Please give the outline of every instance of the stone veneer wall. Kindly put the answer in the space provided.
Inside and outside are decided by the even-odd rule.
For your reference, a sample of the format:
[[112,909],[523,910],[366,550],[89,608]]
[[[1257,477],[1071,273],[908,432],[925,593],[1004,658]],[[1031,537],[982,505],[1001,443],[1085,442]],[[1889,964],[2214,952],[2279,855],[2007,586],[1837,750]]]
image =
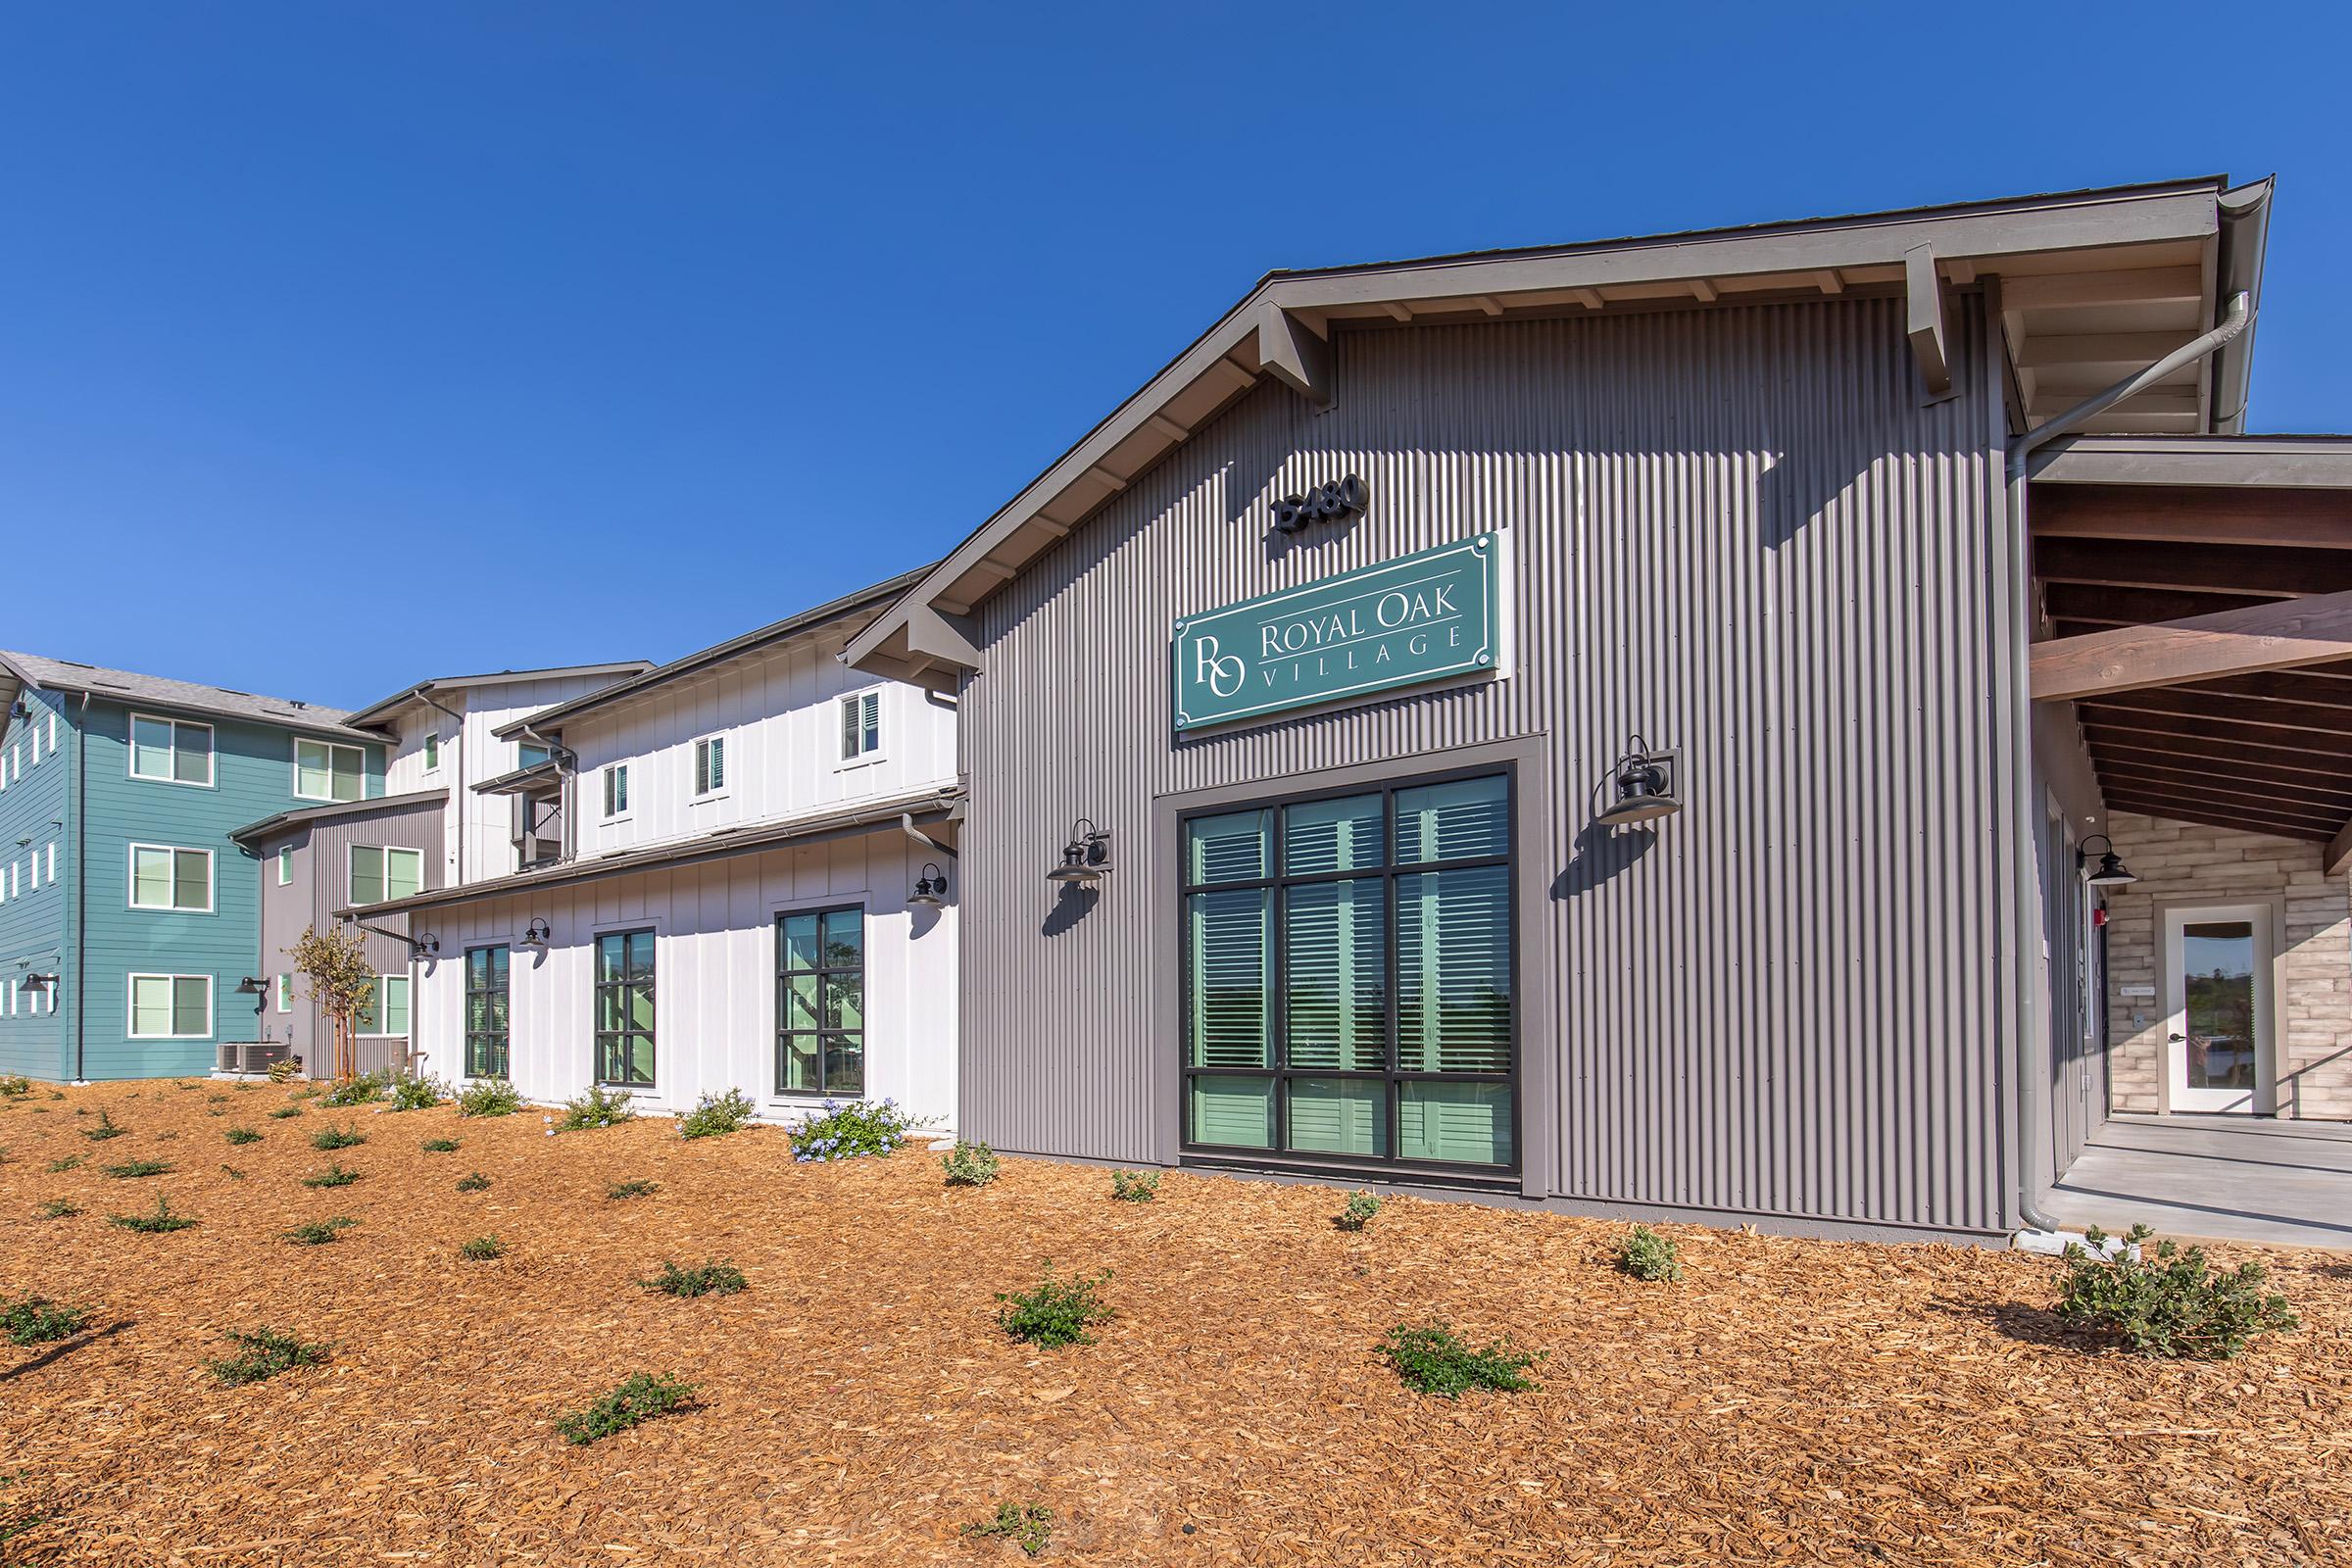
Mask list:
[[[2225,903],[2284,896],[2285,1038],[2279,1067],[2279,1116],[2352,1120],[2352,906],[2345,877],[2327,877],[2322,870],[2322,846],[2315,843],[2117,812],[2109,823],[2114,846],[2141,881],[2108,892],[2109,1107],[2118,1112],[2153,1112],[2161,1109],[2167,1027],[2163,998],[2125,998],[2123,986],[2158,984],[2159,941],[2154,902],[2161,897]],[[2131,1019],[2136,1007],[2148,1021],[2135,1030]]]

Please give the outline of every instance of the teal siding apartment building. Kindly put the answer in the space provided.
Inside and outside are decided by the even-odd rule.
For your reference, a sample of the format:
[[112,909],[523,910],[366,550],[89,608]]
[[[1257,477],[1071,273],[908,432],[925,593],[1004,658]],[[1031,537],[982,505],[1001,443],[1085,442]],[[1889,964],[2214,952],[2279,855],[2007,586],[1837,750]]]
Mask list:
[[237,989],[256,968],[261,876],[256,861],[229,837],[233,830],[286,809],[382,796],[386,737],[350,726],[342,710],[0,651],[0,701],[8,717],[0,749],[0,1072],[50,1080],[117,1079],[209,1073],[223,1046],[258,1037],[258,999]]

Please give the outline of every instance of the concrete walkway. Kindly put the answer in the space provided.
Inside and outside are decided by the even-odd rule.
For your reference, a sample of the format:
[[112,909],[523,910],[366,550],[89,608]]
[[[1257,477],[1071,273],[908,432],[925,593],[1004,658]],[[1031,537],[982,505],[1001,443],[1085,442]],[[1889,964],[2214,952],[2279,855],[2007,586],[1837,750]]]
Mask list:
[[2093,1134],[2088,1148],[2049,1193],[2044,1207],[2071,1230],[2088,1222],[2119,1233],[2140,1220],[2171,1236],[2352,1249],[2352,1124],[2212,1115],[2113,1116]]

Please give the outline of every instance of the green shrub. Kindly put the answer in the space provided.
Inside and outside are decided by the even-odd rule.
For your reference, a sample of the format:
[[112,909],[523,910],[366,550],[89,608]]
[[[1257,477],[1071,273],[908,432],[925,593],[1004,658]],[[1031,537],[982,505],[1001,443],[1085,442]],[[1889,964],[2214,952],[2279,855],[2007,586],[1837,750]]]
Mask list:
[[1112,1198],[1118,1201],[1145,1202],[1155,1200],[1160,1173],[1116,1169],[1111,1172]]
[[562,1415],[555,1427],[564,1440],[578,1446],[587,1445],[672,1411],[691,1406],[698,1385],[675,1378],[637,1373],[584,1408]]
[[332,1161],[324,1171],[303,1178],[303,1185],[314,1188],[339,1188],[354,1184],[362,1178],[362,1173],[345,1167],[338,1161]]
[[109,1218],[111,1224],[141,1234],[156,1234],[173,1232],[194,1226],[198,1223],[195,1219],[172,1212],[169,1208],[167,1196],[159,1194],[154,1214],[133,1216],[110,1213]]
[[504,1254],[505,1250],[501,1241],[494,1235],[486,1235],[467,1240],[459,1247],[459,1255],[466,1260],[480,1261],[496,1259]]
[[2109,1238],[2096,1227],[2085,1227],[2089,1248],[2070,1246],[2058,1313],[2064,1319],[2098,1332],[2139,1353],[2170,1358],[2228,1359],[2241,1352],[2256,1335],[2295,1328],[2299,1321],[2282,1296],[2264,1291],[2267,1271],[2260,1262],[2246,1261],[2233,1270],[2215,1270],[2199,1246],[2180,1252],[2169,1239],[2156,1245],[2152,1258],[2141,1246],[2154,1235],[2146,1225],[2135,1225],[2124,1240],[2126,1249],[2141,1249],[2136,1258],[2127,1250],[2106,1257],[2099,1250]]
[[0,1298],[0,1329],[13,1345],[24,1346],[63,1340],[81,1330],[89,1314],[86,1308],[64,1305],[37,1295],[18,1299]]
[[285,1240],[296,1245],[313,1246],[329,1244],[337,1240],[341,1230],[358,1225],[358,1221],[348,1217],[339,1216],[325,1220],[306,1222],[283,1233]]
[[610,1184],[605,1193],[609,1200],[623,1200],[650,1196],[659,1190],[659,1183],[646,1179],[634,1179],[627,1181]]
[[226,1142],[233,1146],[244,1146],[262,1141],[264,1135],[257,1130],[241,1126],[235,1126],[224,1131],[223,1136]]
[[1000,1160],[990,1146],[983,1142],[959,1142],[941,1157],[947,1185],[976,1187],[984,1186],[996,1179],[1000,1169]]
[[223,1163],[219,1168],[229,1179],[233,1181],[241,1181],[245,1179],[246,1173],[240,1168]]
[[1004,1502],[999,1504],[992,1519],[964,1525],[961,1534],[978,1538],[1011,1539],[1029,1557],[1037,1556],[1046,1546],[1052,1534],[1050,1510],[1040,1505]]
[[490,1179],[484,1174],[476,1170],[460,1179],[456,1184],[456,1189],[461,1192],[477,1192],[489,1190],[491,1184]]
[[652,1279],[637,1281],[642,1287],[680,1298],[696,1298],[707,1295],[730,1295],[742,1292],[749,1287],[745,1276],[731,1264],[723,1261],[710,1260],[694,1268],[682,1269],[672,1261],[665,1260],[660,1274]]
[[678,1120],[677,1129],[681,1138],[690,1139],[728,1135],[740,1130],[756,1119],[757,1107],[751,1099],[738,1089],[729,1088],[723,1094],[707,1092],[700,1097],[694,1108]]
[[1334,1217],[1333,1224],[1342,1231],[1361,1232],[1382,1207],[1382,1200],[1367,1191],[1358,1191],[1349,1195],[1342,1211]]
[[502,1077],[475,1081],[467,1085],[458,1096],[458,1105],[461,1116],[469,1117],[501,1116],[515,1113],[523,1107],[524,1101],[513,1084]]
[[997,1293],[995,1298],[1003,1304],[995,1321],[1013,1340],[1049,1348],[1094,1343],[1088,1327],[1113,1317],[1112,1309],[1098,1298],[1099,1288],[1111,1277],[1108,1270],[1096,1277],[1077,1276],[1067,1281],[1056,1280],[1049,1261],[1043,1281],[1030,1292]]
[[1655,1282],[1679,1281],[1684,1277],[1677,1244],[1642,1225],[1635,1224],[1617,1246],[1615,1257],[1616,1266],[1623,1272],[1637,1279]]
[[366,1142],[366,1135],[360,1134],[353,1125],[347,1125],[341,1128],[323,1128],[314,1134],[311,1140],[313,1148],[321,1152],[331,1152],[359,1146]]
[[318,1096],[320,1104],[341,1108],[376,1102],[384,1098],[389,1088],[392,1075],[387,1071],[380,1070],[354,1076],[330,1087]]
[[391,1080],[389,1091],[390,1111],[397,1112],[434,1107],[450,1097],[448,1087],[437,1080],[426,1076],[398,1076]]
[[33,1085],[26,1077],[13,1075],[0,1077],[0,1098],[19,1099],[27,1097],[31,1094]]
[[808,1117],[789,1132],[796,1162],[827,1161],[894,1152],[906,1143],[917,1122],[889,1099],[878,1102],[863,1101],[845,1102],[827,1100],[817,1114]]
[[219,1359],[208,1359],[205,1364],[221,1383],[231,1386],[249,1385],[296,1368],[324,1364],[330,1347],[303,1342],[266,1329],[253,1333],[230,1331],[223,1336],[240,1349],[240,1354]]
[[304,1115],[304,1107],[297,1104],[289,1104],[267,1113],[273,1119],[284,1119]]
[[87,1156],[79,1152],[51,1161],[48,1167],[49,1173],[64,1173],[79,1167],[85,1163]]
[[69,1217],[82,1212],[77,1206],[64,1199],[52,1199],[44,1202],[38,1211],[39,1217],[49,1218]]
[[457,1152],[461,1146],[458,1140],[446,1138],[425,1139],[420,1146],[421,1152],[439,1153]]
[[1392,1327],[1379,1349],[1406,1384],[1419,1392],[1452,1398],[1468,1389],[1483,1388],[1505,1392],[1523,1392],[1540,1387],[1525,1371],[1544,1352],[1521,1352],[1499,1339],[1482,1349],[1474,1349],[1454,1336],[1448,1325],[1439,1322],[1423,1327]]
[[554,1129],[557,1133],[606,1128],[632,1119],[635,1114],[632,1103],[633,1096],[625,1090],[608,1090],[600,1086],[592,1086],[588,1091],[564,1103],[563,1118],[554,1121]]
[[152,1159],[141,1159],[102,1167],[104,1175],[116,1179],[136,1179],[171,1173],[173,1168],[169,1162]]
[[115,1123],[111,1117],[111,1111],[102,1108],[97,1126],[81,1129],[82,1136],[93,1141],[106,1141],[126,1134],[129,1130]]

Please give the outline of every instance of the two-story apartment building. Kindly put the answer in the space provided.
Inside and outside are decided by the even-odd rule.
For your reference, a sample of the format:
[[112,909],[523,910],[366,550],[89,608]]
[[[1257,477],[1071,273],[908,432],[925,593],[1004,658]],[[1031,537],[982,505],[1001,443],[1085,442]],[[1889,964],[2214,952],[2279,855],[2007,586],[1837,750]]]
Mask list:
[[355,805],[383,794],[384,737],[352,725],[342,710],[24,654],[0,653],[0,696],[9,719],[0,740],[0,970],[9,981],[0,1009],[0,1070],[49,1079],[128,1078],[209,1072],[223,1048],[257,1040],[262,1019],[240,985],[254,977],[260,886],[251,861],[232,836],[241,824],[283,811]]
[[562,1100],[593,1084],[627,1090],[649,1110],[685,1108],[704,1093],[740,1088],[782,1117],[831,1098],[887,1098],[946,1117],[954,1110],[956,1062],[955,861],[961,802],[953,703],[919,687],[853,671],[839,658],[850,636],[913,579],[909,574],[494,727],[498,772],[468,775],[476,821],[505,824],[519,868],[342,911],[411,936],[418,953],[413,1013],[419,1070],[459,1080],[504,1075],[534,1100]]
[[471,787],[483,779],[543,760],[545,752],[495,734],[516,717],[644,672],[652,665],[636,661],[437,678],[417,683],[347,716],[347,724],[386,732],[390,752],[385,768],[387,795],[289,809],[245,825],[233,837],[259,861],[260,906],[256,975],[270,988],[261,1008],[258,1046],[222,1047],[222,1069],[252,1071],[290,1054],[315,1076],[331,1071],[331,1030],[291,959],[291,948],[306,930],[336,924],[338,909],[348,909],[378,975],[375,990],[358,1020],[353,1064],[360,1072],[402,1067],[410,1062],[416,956],[409,942],[368,917],[370,906],[423,892],[508,875],[519,868],[530,846],[499,800]]

